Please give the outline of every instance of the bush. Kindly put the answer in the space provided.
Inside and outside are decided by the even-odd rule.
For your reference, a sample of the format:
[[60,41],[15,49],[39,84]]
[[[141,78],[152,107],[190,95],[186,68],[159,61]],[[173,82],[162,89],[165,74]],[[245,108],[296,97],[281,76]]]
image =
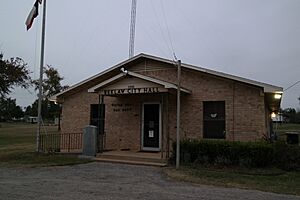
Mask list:
[[[255,167],[255,168],[262,167],[276,166],[282,169],[289,170],[300,169],[300,147],[283,143],[278,143],[272,144],[264,142],[234,142],[228,141],[206,140],[183,140],[180,145],[181,153],[181,163],[192,164],[227,166],[232,166]],[[175,163],[176,152],[174,151],[170,160],[171,162]],[[173,143],[173,149],[176,150],[176,143]]]
[[286,170],[295,170],[300,169],[300,147],[296,145],[289,145],[281,141],[279,141],[274,144],[275,156],[276,160],[275,164],[280,168]]

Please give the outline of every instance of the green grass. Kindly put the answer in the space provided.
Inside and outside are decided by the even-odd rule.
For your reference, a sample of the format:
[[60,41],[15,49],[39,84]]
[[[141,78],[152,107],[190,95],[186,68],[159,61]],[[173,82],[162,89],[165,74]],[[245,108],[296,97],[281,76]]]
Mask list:
[[[16,123],[0,123],[0,165],[11,166],[19,165],[36,166],[66,165],[85,163],[89,161],[80,159],[75,155],[50,154],[38,153],[35,152],[36,144],[36,124]],[[41,130],[50,133],[57,133],[57,126],[46,126]]]
[[300,124],[277,124],[277,126],[274,122],[273,127],[274,131],[276,132],[279,138],[284,139],[284,134],[287,132],[299,132],[300,134]]
[[[233,187],[247,189],[253,189],[263,191],[285,194],[300,195],[300,171],[293,171],[289,172],[276,169],[258,169],[236,168],[225,168],[219,169],[215,167],[187,166],[181,166],[179,170],[176,170],[172,167],[164,169],[164,172],[170,177],[180,181],[184,181],[207,185],[212,185],[224,187]],[[284,140],[286,139],[284,134],[287,132],[300,132],[300,124],[274,124],[273,126],[274,130],[277,134],[279,139]]]
[[246,169],[221,169],[205,168],[199,167],[195,168],[190,166],[184,166],[177,170],[173,168],[166,168],[165,173],[169,176],[177,180],[190,182],[207,185],[212,185],[226,187],[234,187],[246,189],[253,189],[263,191],[286,194],[300,195],[300,172],[285,172],[275,169],[256,169],[252,170]]

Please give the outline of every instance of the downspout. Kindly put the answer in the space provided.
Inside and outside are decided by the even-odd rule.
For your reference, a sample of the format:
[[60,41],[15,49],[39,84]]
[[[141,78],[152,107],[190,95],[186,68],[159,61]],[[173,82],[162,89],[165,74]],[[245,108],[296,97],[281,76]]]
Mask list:
[[233,106],[232,105],[233,109],[232,107],[233,112],[232,110],[233,114],[232,119],[233,119],[232,130],[232,140],[235,141],[235,89],[236,85],[234,81],[233,83],[233,98],[232,96]]
[[169,158],[170,148],[170,142],[169,127],[169,93],[167,93],[166,102],[166,116],[167,120],[165,121],[167,121],[166,126],[167,142],[166,147],[167,145],[166,154],[166,158]]
[[164,93],[162,93],[161,96],[161,117],[160,115],[161,119],[161,123],[162,121],[161,127],[162,125],[161,130],[162,130],[161,135],[161,159],[163,159],[164,149],[164,132],[165,128],[164,115],[164,111],[165,107],[164,102]]
[[265,133],[264,131],[263,136],[266,140],[267,139],[270,137],[270,121],[269,123],[270,112],[267,99],[265,94],[264,97],[264,103],[265,119]]
[[104,149],[103,147],[104,147],[103,137],[104,133],[101,131],[100,127],[101,121],[103,116],[101,116],[102,110],[101,106],[103,103],[103,95],[100,95],[99,93],[98,98],[99,96],[98,112],[98,152],[102,153]]
[[101,140],[100,136],[101,138],[100,133],[100,114],[101,110],[100,106],[101,102],[101,96],[102,95],[98,94],[98,121],[97,119],[98,123],[98,137],[97,141],[98,139],[97,145],[98,143],[98,152],[102,153],[101,148]]

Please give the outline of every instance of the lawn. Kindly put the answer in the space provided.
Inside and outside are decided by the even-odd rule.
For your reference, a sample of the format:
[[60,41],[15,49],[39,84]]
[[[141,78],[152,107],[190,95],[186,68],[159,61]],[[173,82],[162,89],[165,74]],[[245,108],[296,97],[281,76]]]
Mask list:
[[277,123],[279,124],[274,123],[273,126],[274,131],[275,131],[280,139],[285,139],[284,134],[287,132],[299,132],[300,134],[300,124],[288,124],[282,123],[284,124]]
[[[300,195],[300,172],[287,172],[275,169],[256,169],[252,170],[246,169],[234,169],[230,168],[218,169],[213,167],[209,168],[188,166],[182,166],[178,171],[171,167],[163,170],[169,176],[177,180],[209,185],[213,185],[225,187],[233,187],[250,189],[254,189],[271,192],[289,194]],[[0,123],[0,166],[28,166],[33,167],[40,166],[69,165],[90,162],[87,160],[83,160],[74,155],[40,154],[35,153],[36,143],[36,125],[20,123]],[[293,125],[285,124],[280,127],[281,132],[300,130],[300,125]],[[57,133],[57,126],[45,126],[42,131],[47,131],[47,133]]]
[[[164,171],[168,176],[180,181],[186,181],[200,184],[209,185],[213,185],[225,187],[234,187],[248,189],[253,189],[270,192],[287,194],[300,195],[300,171],[293,171],[289,172],[276,169],[258,169],[236,168],[225,168],[219,169],[213,166],[209,167],[193,166],[181,166],[179,170],[176,170],[172,167],[164,169]],[[277,134],[279,139],[284,140],[286,139],[284,134],[287,132],[300,132],[300,124],[274,124],[273,126],[274,130]]]
[[[84,163],[89,161],[80,159],[75,155],[66,155],[37,153],[35,153],[36,145],[36,134],[37,126],[36,124],[18,123],[0,123],[0,165],[10,166],[13,165],[43,166],[60,165],[66,165]],[[57,133],[57,126],[46,126],[42,128],[42,132],[53,133]]]
[[173,169],[175,168],[167,168],[163,170],[168,176],[180,181],[186,181],[199,184],[220,186],[223,187],[234,187],[246,189],[253,189],[263,191],[286,194],[300,195],[300,172],[284,172],[277,169],[251,169],[219,169],[199,167],[183,166],[178,170]]

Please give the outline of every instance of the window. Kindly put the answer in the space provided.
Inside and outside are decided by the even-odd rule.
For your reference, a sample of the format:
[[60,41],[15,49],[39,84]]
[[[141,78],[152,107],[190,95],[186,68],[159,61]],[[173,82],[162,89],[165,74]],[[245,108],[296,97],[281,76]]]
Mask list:
[[90,125],[98,126],[99,114],[99,104],[91,104],[90,111]]
[[91,104],[90,109],[90,125],[99,126],[100,126],[99,131],[99,133],[104,133],[104,129],[105,111],[105,104]]
[[218,139],[225,139],[225,101],[204,101],[203,104],[203,137],[205,138]]

